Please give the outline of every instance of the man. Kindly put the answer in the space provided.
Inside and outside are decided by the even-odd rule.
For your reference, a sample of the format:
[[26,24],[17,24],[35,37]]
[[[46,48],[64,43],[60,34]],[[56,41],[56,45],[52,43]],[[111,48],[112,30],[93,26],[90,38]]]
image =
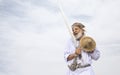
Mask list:
[[[77,22],[73,24],[72,27],[73,34],[75,37],[76,42],[77,40],[77,43],[76,47],[75,44],[73,40],[74,39],[71,39],[69,40],[66,48],[64,53],[64,57],[67,63],[68,69],[67,75],[95,75],[92,68],[91,63],[92,65],[92,59],[95,60],[96,60],[100,57],[100,53],[95,47],[94,51],[90,52],[87,52],[83,50],[78,46],[80,46],[79,42],[81,39],[85,34],[85,29],[84,31],[85,26],[82,24]],[[80,65],[80,67],[73,69],[71,69],[70,65],[71,67],[71,65],[75,60],[76,58],[76,62]]]

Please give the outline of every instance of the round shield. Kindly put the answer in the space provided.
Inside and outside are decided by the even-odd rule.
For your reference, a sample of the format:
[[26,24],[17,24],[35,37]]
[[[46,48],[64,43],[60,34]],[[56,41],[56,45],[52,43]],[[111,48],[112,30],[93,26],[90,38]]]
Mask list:
[[88,36],[83,36],[80,41],[80,47],[84,50],[88,52],[90,52],[94,51],[95,47],[96,47],[96,43],[94,39]]

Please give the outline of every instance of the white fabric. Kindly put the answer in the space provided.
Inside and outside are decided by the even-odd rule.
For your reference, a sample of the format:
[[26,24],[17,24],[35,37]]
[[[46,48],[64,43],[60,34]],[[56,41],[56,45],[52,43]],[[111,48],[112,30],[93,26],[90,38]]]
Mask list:
[[[82,64],[80,65],[92,64],[92,59],[96,60],[100,57],[100,53],[96,48],[93,53],[87,53],[82,50],[82,54],[81,52],[82,56],[82,58],[81,59],[77,58],[78,59],[77,62],[80,63]],[[80,68],[74,71],[71,71],[68,67],[68,70],[67,75],[94,75],[94,73],[92,69],[92,66],[91,66],[84,68]],[[74,59],[73,59],[69,61],[67,61],[67,57],[71,54],[73,54],[75,51],[74,43],[73,43],[71,39],[70,39],[67,44],[64,54],[64,57],[67,64],[67,66],[71,64],[72,63]]]

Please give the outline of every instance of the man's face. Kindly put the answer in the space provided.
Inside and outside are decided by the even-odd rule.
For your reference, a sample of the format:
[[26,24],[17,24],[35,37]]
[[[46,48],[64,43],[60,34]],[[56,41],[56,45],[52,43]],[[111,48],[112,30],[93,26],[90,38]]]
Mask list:
[[80,27],[74,26],[72,30],[73,30],[73,34],[76,36],[78,33],[82,33],[82,29],[78,28]]

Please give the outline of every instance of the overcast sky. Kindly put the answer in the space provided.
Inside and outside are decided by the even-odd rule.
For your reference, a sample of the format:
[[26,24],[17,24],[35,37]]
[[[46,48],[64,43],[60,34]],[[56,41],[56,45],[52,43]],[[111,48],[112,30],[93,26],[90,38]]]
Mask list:
[[[64,61],[63,54],[66,42],[69,39],[70,35],[65,24],[62,16],[60,13],[59,7],[59,3],[55,0],[0,0],[0,75],[49,75],[47,74],[54,75],[64,75],[66,74],[67,66]],[[83,23],[86,27],[86,34],[93,37],[96,40],[97,46],[101,53],[101,58],[97,61],[93,62],[94,72],[95,70],[96,75],[116,75],[120,74],[120,70],[119,72],[120,67],[119,63],[120,59],[120,26],[120,0],[59,0],[61,3],[61,5],[65,14],[69,27],[75,22],[79,22]]]

